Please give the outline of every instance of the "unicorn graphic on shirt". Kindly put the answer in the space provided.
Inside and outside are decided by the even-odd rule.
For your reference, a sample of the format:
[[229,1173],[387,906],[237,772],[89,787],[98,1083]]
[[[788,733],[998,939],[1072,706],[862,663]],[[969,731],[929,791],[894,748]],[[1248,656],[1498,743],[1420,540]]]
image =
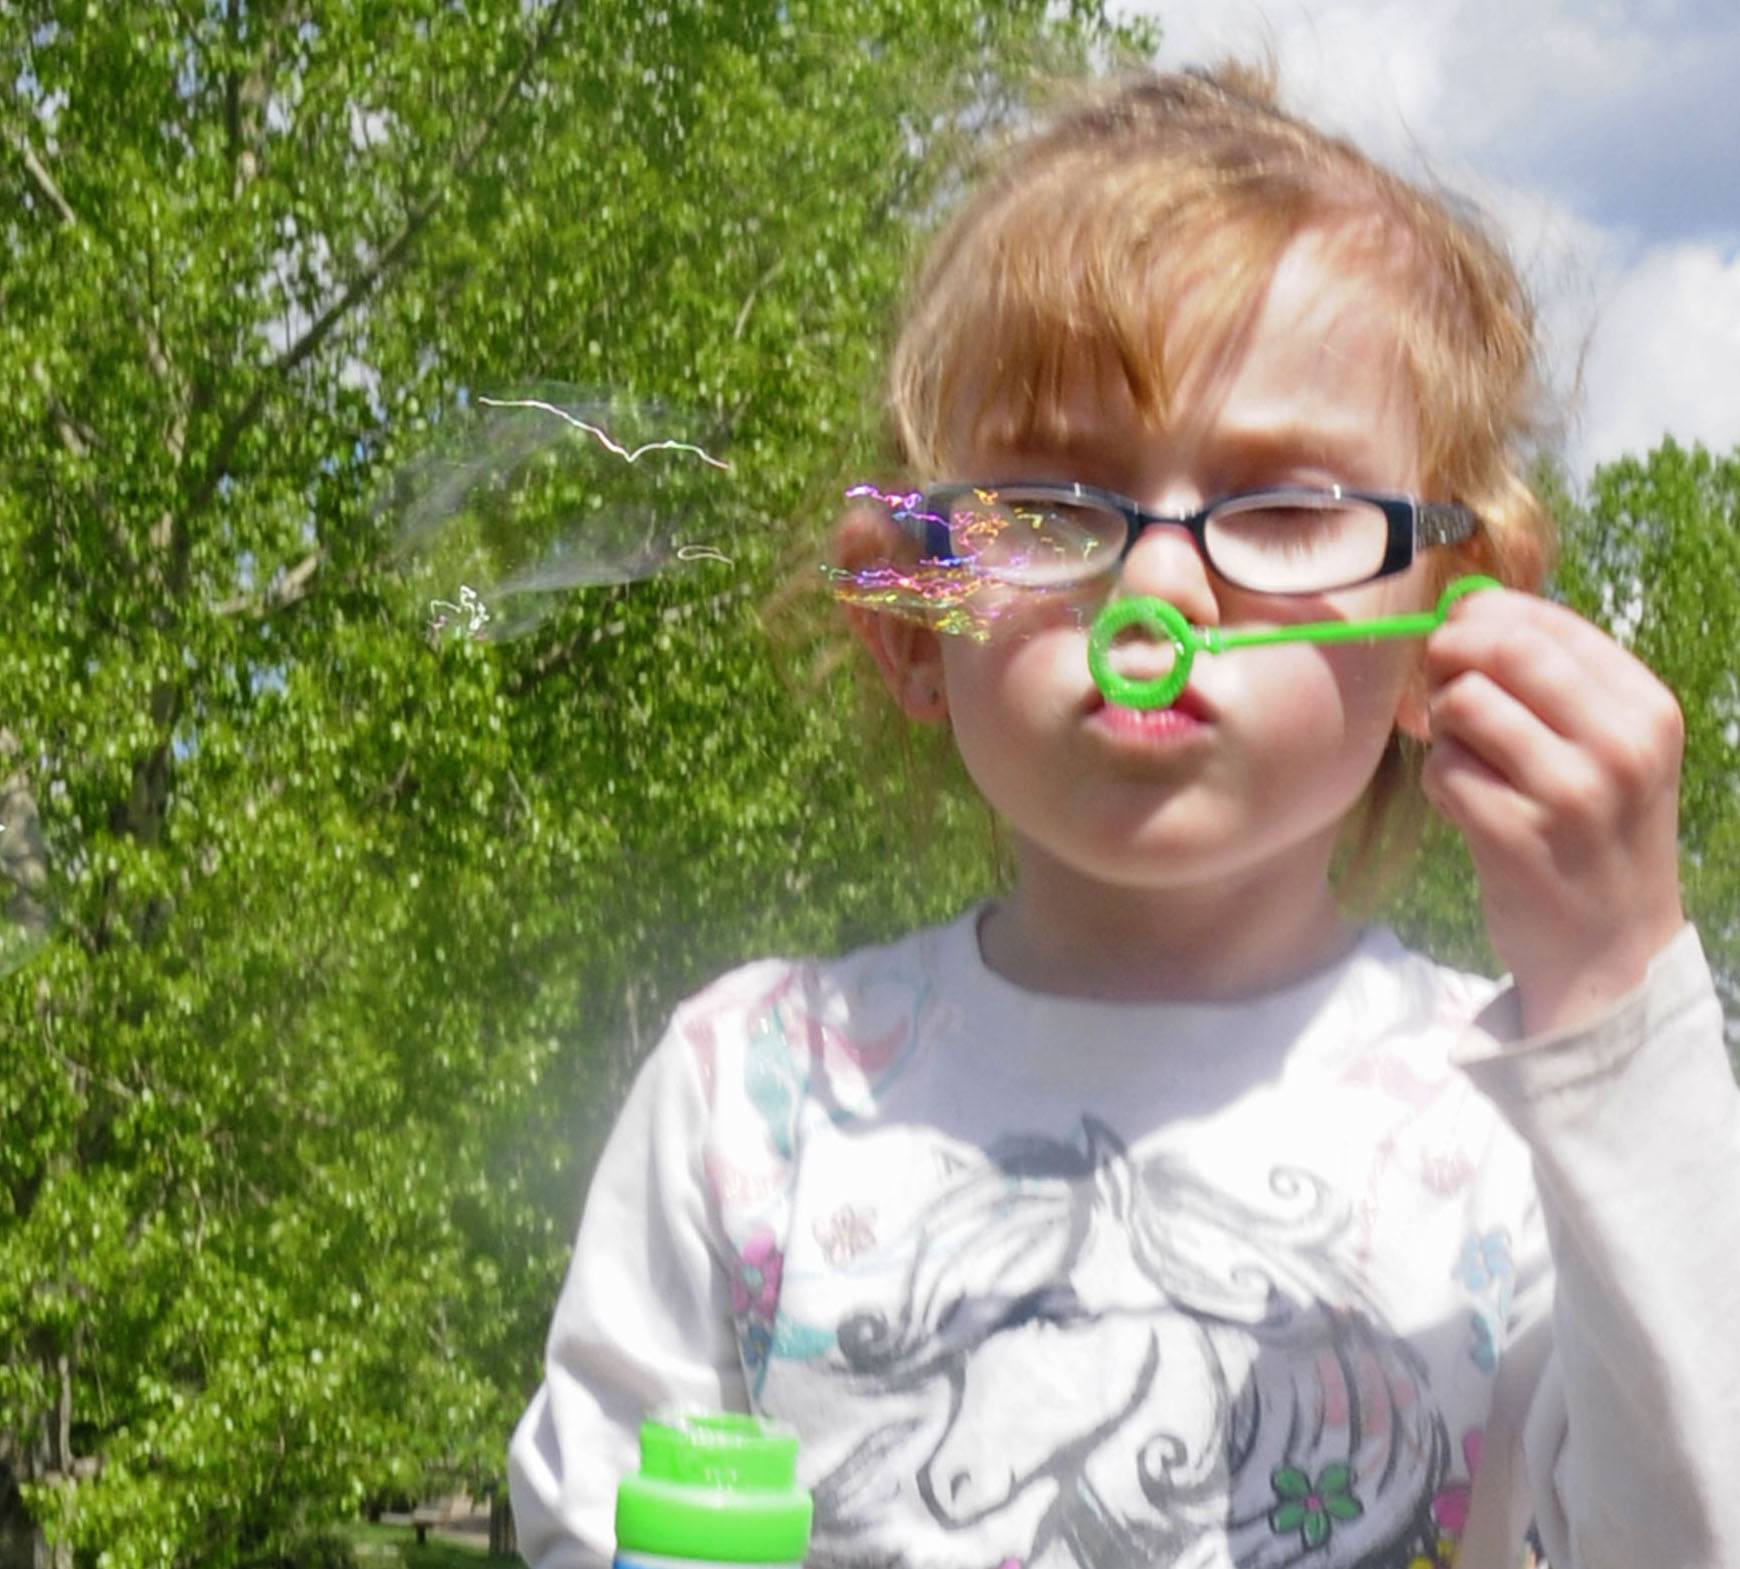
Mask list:
[[[964,1168],[923,1216],[899,1290],[841,1318],[830,1374],[888,1413],[816,1487],[818,1552],[831,1565],[920,1562],[932,1569],[1119,1569],[1141,1564],[1328,1565],[1403,1566],[1443,1547],[1444,1527],[1432,1510],[1449,1477],[1451,1444],[1416,1351],[1384,1326],[1336,1255],[1346,1219],[1314,1178],[1282,1169],[1270,1175],[1270,1209],[1241,1204],[1163,1155],[1136,1162],[1108,1127],[1089,1118],[1076,1141],[1021,1137],[1001,1145],[986,1164]],[[891,1488],[905,1491],[934,1529],[922,1542],[910,1539],[911,1509],[889,1509]]]

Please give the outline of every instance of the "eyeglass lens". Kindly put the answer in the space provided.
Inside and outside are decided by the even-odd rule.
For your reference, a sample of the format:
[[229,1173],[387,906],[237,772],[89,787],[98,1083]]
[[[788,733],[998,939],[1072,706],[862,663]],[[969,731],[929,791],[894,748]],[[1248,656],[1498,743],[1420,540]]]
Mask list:
[[[1212,510],[1203,529],[1202,546],[1212,568],[1227,581],[1258,591],[1284,593],[1318,592],[1367,580],[1380,569],[1387,552],[1390,525],[1383,509],[1375,504],[1309,491],[1280,491],[1230,499]],[[1122,511],[1096,503],[1010,487],[998,491],[976,490],[954,499],[949,520],[952,551],[991,577],[1018,587],[1055,588],[1084,582],[1113,570],[1122,556],[1129,526]]]

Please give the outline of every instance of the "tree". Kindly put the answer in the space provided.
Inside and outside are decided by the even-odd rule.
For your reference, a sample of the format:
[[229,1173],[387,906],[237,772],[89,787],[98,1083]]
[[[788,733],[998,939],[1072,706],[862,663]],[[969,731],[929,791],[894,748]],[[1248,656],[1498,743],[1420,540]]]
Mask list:
[[[34,810],[30,897],[57,922],[53,942],[0,986],[0,1514],[28,1515],[58,1561],[225,1566],[274,1552],[298,1529],[443,1469],[487,1481],[527,1390],[575,1215],[587,1144],[669,996],[746,951],[837,946],[956,905],[983,860],[947,807],[928,850],[904,854],[902,819],[862,771],[844,687],[794,682],[756,615],[837,495],[828,482],[878,450],[864,400],[907,249],[973,128],[1019,111],[1027,67],[1112,41],[1095,4],[801,0],[775,7],[575,0],[41,0],[7,17],[0,284],[0,680],[8,798]],[[733,565],[575,595],[521,641],[489,646],[424,636],[428,600],[392,566],[380,491],[475,389],[551,377],[689,413],[723,438],[733,468],[705,517]]]
[[1722,458],[1697,445],[1686,451],[1669,438],[1644,458],[1625,458],[1596,470],[1585,503],[1571,515],[1560,581],[1566,600],[1613,632],[1675,691],[1685,716],[1687,759],[1681,791],[1682,864],[1688,910],[1698,925],[1722,995],[1731,1050],[1740,1052],[1740,819],[1733,782],[1740,769],[1740,681],[1733,654],[1740,639],[1740,448]]

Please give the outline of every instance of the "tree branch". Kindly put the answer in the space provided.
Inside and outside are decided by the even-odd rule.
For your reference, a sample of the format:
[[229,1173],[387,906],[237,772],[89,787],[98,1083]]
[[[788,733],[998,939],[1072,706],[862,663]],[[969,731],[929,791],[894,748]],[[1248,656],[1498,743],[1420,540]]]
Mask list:
[[[224,79],[224,105],[227,155],[232,169],[232,198],[239,199],[259,173],[260,127],[276,71],[280,40],[294,35],[298,19],[295,14],[268,19],[263,30],[263,44],[245,78],[239,78],[234,71],[227,72]],[[237,0],[229,0],[224,19],[232,50],[241,48],[242,7]]]
[[202,478],[190,501],[189,512],[197,512],[208,504],[240,440],[258,416],[274,386],[316,352],[332,332],[400,260],[445,201],[455,181],[466,172],[496,131],[536,61],[542,56],[570,0],[557,0],[549,7],[521,63],[504,85],[470,139],[462,144],[449,169],[439,176],[427,196],[411,210],[398,231],[309,327],[272,362],[241,407],[224,426]]
[[741,340],[754,306],[762,290],[775,280],[786,264],[786,258],[782,256],[776,260],[761,276],[750,289],[742,304],[733,327],[731,338],[734,343]]
[[[185,388],[177,388],[160,339],[147,313],[140,313],[149,365],[170,392],[174,411],[166,440],[173,455],[178,463],[184,447],[187,411]],[[80,219],[27,139],[20,133],[13,137],[28,171],[67,227],[81,228]],[[70,438],[70,432],[81,430],[57,402],[53,404],[62,440],[76,456],[83,457],[91,444],[88,437],[81,445]],[[47,392],[49,386],[45,372],[39,364],[35,368],[36,377]]]
[[[528,671],[510,682],[509,691],[515,697],[522,696],[570,663],[579,649],[627,635],[629,628],[627,622],[619,617],[601,626],[582,627],[563,643],[536,660]],[[752,583],[740,583],[706,597],[665,607],[659,613],[659,620],[668,626],[707,611],[719,611],[755,591]]]
[[55,209],[63,222],[70,227],[77,227],[79,221],[76,214],[46,168],[38,158],[30,142],[20,133],[15,133],[13,139],[21,154],[26,168],[41,191]]
[[221,603],[216,607],[216,614],[223,616],[245,615],[253,619],[263,619],[307,596],[313,577],[326,558],[324,550],[315,550],[287,571],[277,576],[262,594],[240,596]]
[[63,445],[71,455],[80,460],[86,459],[94,446],[99,444],[96,433],[75,419],[58,397],[48,372],[41,359],[32,362],[31,375],[44,394],[48,408]]

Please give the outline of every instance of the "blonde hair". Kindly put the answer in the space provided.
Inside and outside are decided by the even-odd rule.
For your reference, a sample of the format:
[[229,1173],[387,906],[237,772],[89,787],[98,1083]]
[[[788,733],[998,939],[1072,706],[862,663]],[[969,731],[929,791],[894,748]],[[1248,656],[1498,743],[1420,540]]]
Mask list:
[[[1537,588],[1552,554],[1553,520],[1526,477],[1541,401],[1533,311],[1508,255],[1467,209],[1379,167],[1349,143],[1325,134],[1276,107],[1272,73],[1226,65],[1213,72],[1143,73],[1100,84],[1037,131],[1008,148],[935,238],[912,287],[888,372],[892,433],[910,479],[935,478],[965,442],[1020,446],[1067,439],[1066,370],[1085,361],[1118,368],[1141,418],[1163,428],[1175,390],[1198,358],[1234,341],[1252,321],[1284,252],[1307,229],[1338,231],[1363,242],[1345,247],[1349,265],[1366,265],[1394,311],[1398,363],[1419,414],[1422,489],[1431,499],[1461,501],[1482,520],[1476,540],[1438,564],[1440,583],[1462,570],[1484,571],[1515,587]],[[1348,825],[1341,888],[1367,894],[1411,851],[1423,812],[1417,789],[1418,749],[1398,733]]]

